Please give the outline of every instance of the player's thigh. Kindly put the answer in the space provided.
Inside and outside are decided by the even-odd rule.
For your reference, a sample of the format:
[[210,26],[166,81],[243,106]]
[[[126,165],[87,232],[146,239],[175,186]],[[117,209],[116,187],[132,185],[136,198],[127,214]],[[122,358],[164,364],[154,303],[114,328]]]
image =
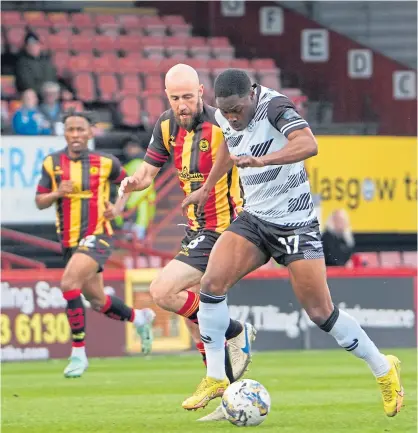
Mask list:
[[151,284],[150,291],[153,298],[161,298],[170,295],[175,295],[184,290],[194,286],[199,285],[203,272],[187,264],[175,259],[173,259],[163,268]]
[[75,251],[69,259],[64,271],[61,281],[61,290],[66,291],[76,289],[82,289],[85,282],[91,278],[98,272],[99,266],[95,259],[83,253]]
[[216,295],[223,295],[237,282],[247,274],[265,264],[269,256],[251,241],[236,232],[227,230],[223,233],[215,245],[211,253],[207,269],[202,279],[201,286],[201,290],[206,293],[210,293]]
[[324,322],[329,317],[333,310],[333,306],[330,293],[327,282],[325,261],[322,257],[318,259],[304,259],[292,261],[288,266],[291,284],[299,301],[310,317],[315,323],[320,324]]
[[106,300],[106,296],[104,292],[104,288],[103,273],[96,273],[84,283],[82,287],[82,291],[87,300],[91,302],[93,309],[97,310],[101,308],[105,304]]

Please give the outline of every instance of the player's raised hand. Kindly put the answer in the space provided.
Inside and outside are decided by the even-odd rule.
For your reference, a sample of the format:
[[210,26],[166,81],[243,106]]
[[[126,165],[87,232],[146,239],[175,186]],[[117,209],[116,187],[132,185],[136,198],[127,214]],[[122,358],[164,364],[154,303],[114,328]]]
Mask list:
[[57,192],[58,192],[59,197],[63,197],[67,194],[70,194],[73,190],[73,182],[69,180],[63,180],[59,185]]
[[250,156],[238,156],[230,155],[231,160],[233,161],[236,166],[240,168],[255,167],[262,167],[265,165],[264,164],[261,159],[256,157]]
[[191,193],[183,200],[182,205],[182,212],[183,216],[187,216],[187,209],[189,205],[192,205],[197,204],[197,214],[201,214],[207,201],[209,197],[209,192],[202,187],[202,188],[199,189]]
[[129,176],[124,179],[123,180],[120,185],[118,192],[119,197],[123,197],[124,195],[137,189],[139,182],[137,178],[133,176]]

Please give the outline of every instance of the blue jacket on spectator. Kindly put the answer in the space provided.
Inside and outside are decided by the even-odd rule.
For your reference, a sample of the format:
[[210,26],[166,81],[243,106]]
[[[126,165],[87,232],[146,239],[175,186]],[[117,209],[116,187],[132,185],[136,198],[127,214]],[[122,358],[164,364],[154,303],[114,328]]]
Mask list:
[[42,114],[36,109],[29,109],[22,108],[14,114],[12,123],[15,133],[19,135],[51,135],[51,130],[49,127],[45,127],[44,124],[45,120]]

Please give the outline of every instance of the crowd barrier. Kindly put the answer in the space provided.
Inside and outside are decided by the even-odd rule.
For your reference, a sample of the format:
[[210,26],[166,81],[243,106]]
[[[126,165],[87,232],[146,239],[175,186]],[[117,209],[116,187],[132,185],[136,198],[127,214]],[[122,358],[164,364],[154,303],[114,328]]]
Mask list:
[[[13,361],[64,358],[68,357],[71,336],[64,309],[65,305],[59,286],[62,270],[7,270],[2,272],[1,295],[1,361]],[[334,302],[354,316],[379,347],[416,347],[417,339],[416,310],[417,303],[416,269],[350,269],[328,268],[328,279]],[[252,273],[231,289],[228,298],[231,317],[252,322],[258,330],[254,350],[309,349],[327,349],[336,347],[335,341],[317,328],[307,317],[297,302],[290,285],[286,270],[266,270]],[[105,272],[106,293],[120,296],[127,304],[140,308],[151,306],[157,310],[157,317],[154,328],[155,338],[154,352],[176,352],[191,349],[191,343],[184,321],[174,314],[163,311],[154,305],[148,292],[150,283],[157,273],[157,269],[137,270],[110,270]],[[87,301],[87,343],[89,357],[109,357],[140,353],[140,343],[131,324],[116,323],[92,311]]]

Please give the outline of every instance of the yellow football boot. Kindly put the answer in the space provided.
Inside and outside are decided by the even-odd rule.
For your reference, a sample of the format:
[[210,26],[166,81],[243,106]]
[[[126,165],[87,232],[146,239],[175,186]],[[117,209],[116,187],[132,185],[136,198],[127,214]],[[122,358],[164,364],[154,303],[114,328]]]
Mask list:
[[401,409],[404,396],[404,390],[401,384],[400,377],[400,360],[396,357],[392,355],[387,355],[386,357],[391,367],[389,371],[385,376],[379,377],[377,379],[382,395],[385,414],[389,417],[394,417]]
[[197,388],[195,392],[192,396],[188,398],[182,403],[182,407],[187,410],[194,410],[206,407],[210,400],[221,397],[230,383],[228,379],[220,380],[209,377],[205,377],[200,383]]

